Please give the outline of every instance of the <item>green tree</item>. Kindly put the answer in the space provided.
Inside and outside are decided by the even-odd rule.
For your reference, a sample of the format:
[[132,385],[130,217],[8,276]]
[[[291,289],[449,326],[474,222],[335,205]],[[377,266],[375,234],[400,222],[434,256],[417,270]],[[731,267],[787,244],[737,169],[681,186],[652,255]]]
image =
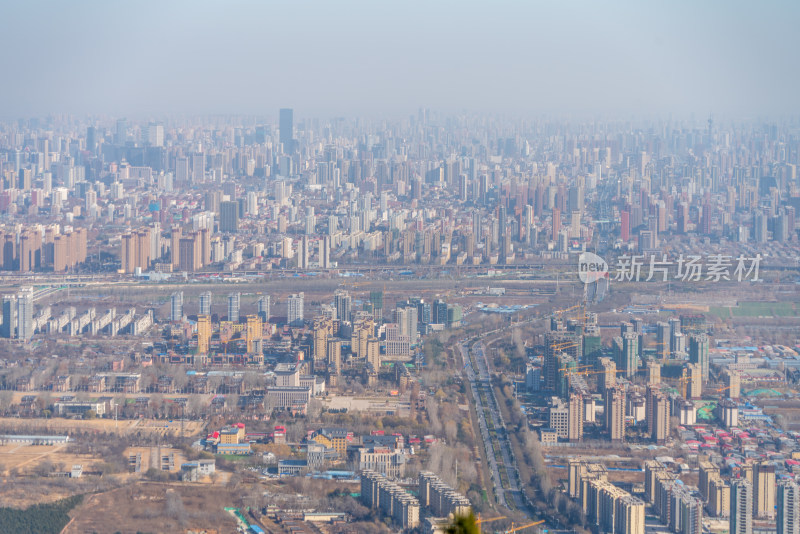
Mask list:
[[474,513],[470,512],[469,514],[455,517],[452,523],[446,527],[445,532],[447,534],[479,534],[479,529]]

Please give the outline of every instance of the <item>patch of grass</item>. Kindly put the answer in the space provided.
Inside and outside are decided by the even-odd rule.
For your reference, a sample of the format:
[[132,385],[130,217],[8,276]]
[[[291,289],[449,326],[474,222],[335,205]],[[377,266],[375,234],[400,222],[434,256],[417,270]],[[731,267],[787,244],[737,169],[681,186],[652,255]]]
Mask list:
[[225,460],[234,462],[247,460],[251,456],[247,455],[227,454],[217,454],[216,456]]
[[796,317],[800,315],[794,303],[790,302],[739,302],[737,306],[733,307],[710,307],[709,312],[710,313],[724,319],[731,317]]
[[731,317],[731,307],[715,307],[711,306],[713,307],[709,307],[709,313],[718,317],[724,320]]

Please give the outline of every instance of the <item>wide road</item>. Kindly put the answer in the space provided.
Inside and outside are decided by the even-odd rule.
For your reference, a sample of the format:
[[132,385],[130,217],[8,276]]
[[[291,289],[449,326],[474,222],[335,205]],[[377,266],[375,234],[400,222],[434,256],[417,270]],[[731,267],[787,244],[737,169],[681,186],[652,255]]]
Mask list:
[[484,391],[493,426],[496,430],[496,441],[499,445],[500,453],[503,460],[503,465],[508,483],[509,491],[514,501],[515,508],[524,512],[526,505],[518,481],[518,471],[505,424],[497,404],[496,396],[491,384],[491,377],[486,356],[485,347],[481,341],[472,345],[472,353],[478,368],[478,375],[480,386]]
[[475,406],[476,410],[481,438],[483,440],[484,448],[491,473],[497,501],[503,507],[508,508],[504,490],[494,451],[491,437],[488,430],[485,413],[478,389],[478,379],[480,379],[483,388],[483,377],[476,378],[469,355],[469,349],[465,343],[460,343],[459,348],[467,378],[470,383],[470,388]]

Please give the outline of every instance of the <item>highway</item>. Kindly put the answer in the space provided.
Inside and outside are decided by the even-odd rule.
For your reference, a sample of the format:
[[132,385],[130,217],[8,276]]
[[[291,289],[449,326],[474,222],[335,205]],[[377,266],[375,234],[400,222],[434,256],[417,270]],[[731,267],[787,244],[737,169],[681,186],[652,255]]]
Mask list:
[[[498,404],[494,390],[491,385],[490,369],[484,345],[482,340],[509,329],[541,320],[541,312],[525,320],[493,329],[471,338],[462,340],[458,345],[462,360],[462,372],[469,381],[471,394],[478,418],[478,424],[485,451],[498,504],[508,509],[512,509],[508,502],[510,498],[515,509],[530,519],[534,519],[535,510],[520,487],[518,466]],[[507,481],[504,486],[495,450],[499,451]],[[495,430],[494,440],[489,431],[489,423]],[[481,394],[486,399],[485,406]],[[487,422],[487,410],[490,414]],[[547,528],[546,524],[539,528]]]
[[[498,504],[506,508],[510,508],[508,501],[509,497],[513,502],[513,508],[529,516],[526,501],[519,485],[518,470],[503,418],[498,408],[496,397],[491,384],[491,377],[483,343],[476,340],[470,349],[465,341],[459,345],[465,372],[470,384],[473,400],[475,404],[479,428],[490,470]],[[504,486],[496,456],[497,451],[501,456],[507,483]],[[486,414],[488,410],[491,426],[495,431],[495,439],[490,434]],[[485,407],[481,396],[481,392],[486,400]]]
[[493,426],[496,430],[496,442],[498,443],[509,488],[508,493],[510,493],[514,501],[515,508],[521,511],[525,511],[525,502],[518,481],[518,471],[505,424],[498,406],[494,390],[491,385],[491,380],[485,348],[481,341],[472,345],[472,353],[478,368],[478,379],[487,399],[487,408],[489,409]]
[[[494,453],[494,449],[487,425],[485,413],[478,389],[476,377],[468,354],[470,349],[463,342],[459,347],[467,377],[470,383],[470,387],[478,418],[478,424],[488,463],[490,468],[497,501],[503,507],[508,508],[502,481]],[[483,387],[484,376],[480,378]]]

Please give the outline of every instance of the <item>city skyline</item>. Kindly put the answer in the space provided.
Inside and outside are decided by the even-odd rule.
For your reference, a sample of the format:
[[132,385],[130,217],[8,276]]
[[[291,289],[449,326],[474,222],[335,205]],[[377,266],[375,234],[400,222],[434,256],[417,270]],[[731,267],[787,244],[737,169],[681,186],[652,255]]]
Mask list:
[[800,3],[674,3],[417,2],[153,2],[86,2],[6,3],[0,15],[0,265],[0,530],[46,534],[89,532],[187,532],[436,534],[460,525],[497,534],[800,534],[800,104],[794,38]]

